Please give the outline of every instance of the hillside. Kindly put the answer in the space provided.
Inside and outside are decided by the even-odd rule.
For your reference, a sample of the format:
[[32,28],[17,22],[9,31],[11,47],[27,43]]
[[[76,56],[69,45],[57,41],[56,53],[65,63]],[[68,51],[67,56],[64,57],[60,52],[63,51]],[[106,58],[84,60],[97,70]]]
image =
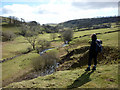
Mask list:
[[[89,46],[85,46],[83,47],[77,48],[72,50],[71,52],[66,55],[62,57],[61,57],[60,66],[56,69],[59,70],[68,70],[73,69],[78,67],[82,67],[81,68],[85,66],[85,64],[86,66],[88,61],[89,55]],[[98,54],[97,58],[98,64],[104,64],[102,65],[106,64],[104,65],[109,64],[117,64],[119,56],[118,53],[119,52],[118,49],[106,46],[105,46],[101,49],[103,49],[103,52]]]
[[[55,63],[59,63],[59,67],[55,70],[57,71],[50,75],[42,76],[36,74],[32,62],[36,60],[37,56],[39,58],[40,54],[37,53],[36,50],[30,51],[32,47],[25,37],[21,35],[19,30],[19,26],[15,26],[14,24],[4,24],[2,28],[4,33],[5,32],[9,32],[9,31],[13,32],[16,36],[13,40],[9,41],[6,41],[2,42],[2,60],[0,60],[5,62],[1,63],[2,65],[2,83],[3,87],[20,88],[48,88],[46,87],[55,88],[70,88],[79,87],[84,88],[88,87],[105,88],[109,87],[110,88],[117,88],[118,81],[117,76],[117,67],[119,58],[120,58],[118,54],[119,53],[118,46],[118,33],[120,30],[118,30],[117,24],[115,21],[114,23],[110,23],[112,27],[108,28],[103,28],[87,30],[87,28],[82,30],[74,28],[75,29],[72,28],[74,32],[73,37],[69,44],[64,47],[61,46],[65,43],[64,42],[60,37],[61,33],[58,33],[59,30],[57,25],[40,25],[39,31],[40,29],[41,33],[38,34],[37,39],[46,39],[51,42],[51,46],[47,47],[48,49],[55,48],[52,50],[58,52],[58,56],[59,60]],[[94,33],[96,33],[98,38],[99,39],[103,41],[103,53],[98,56],[98,60],[99,62],[97,67],[97,71],[89,73],[90,72],[85,72],[84,70],[87,66],[88,55],[88,51],[90,44],[90,35]],[[56,37],[54,41],[51,37],[52,33],[53,34],[53,31],[56,32]],[[48,52],[45,52],[45,54],[48,54],[49,50]],[[55,31],[55,27],[57,27],[56,29]],[[103,82],[105,82],[104,86]],[[82,83],[81,81],[82,78]]]
[[115,17],[117,16],[113,17],[105,17],[95,18],[91,18],[81,19],[71,20],[58,24],[58,26],[68,27],[71,28],[76,28],[74,27],[81,28],[92,27],[93,25],[97,25],[105,23],[111,23],[118,22],[119,21],[119,17]]
[[87,72],[84,71],[85,68],[79,69],[81,68],[74,69],[76,70],[71,70],[61,71],[54,73],[50,75],[45,76],[36,78],[31,80],[22,81],[22,82],[13,83],[5,87],[6,88],[117,88],[118,86],[118,72],[117,74],[118,69],[118,65],[112,64],[113,65],[108,64],[110,65],[98,65],[97,71],[91,72],[93,71]]
[[83,46],[85,47],[80,47],[72,50],[71,52],[67,54],[62,57],[61,58],[60,65],[57,69],[57,72],[52,73],[54,74],[44,76],[40,76],[34,79],[29,80],[25,80],[21,82],[15,82],[5,87],[6,88],[117,88],[118,86],[118,60],[119,58],[118,51],[117,47],[116,49],[112,47],[104,46],[103,49],[104,53],[103,51],[99,56],[98,54],[98,61],[97,70],[93,72],[92,71],[88,72],[86,72],[84,71],[87,66],[88,52],[89,46]]

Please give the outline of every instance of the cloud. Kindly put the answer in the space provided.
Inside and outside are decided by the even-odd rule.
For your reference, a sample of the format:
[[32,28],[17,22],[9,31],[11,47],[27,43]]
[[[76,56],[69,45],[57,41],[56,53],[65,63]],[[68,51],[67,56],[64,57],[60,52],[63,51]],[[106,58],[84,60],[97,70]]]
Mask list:
[[[23,18],[27,21],[33,21],[33,20],[38,22],[42,24],[47,23],[58,23],[63,22],[68,20],[84,18],[89,18],[99,16],[107,16],[116,15],[118,11],[115,7],[114,9],[114,4],[110,3],[94,3],[94,4],[90,2],[81,2],[81,3],[77,1],[73,0],[48,0],[50,2],[44,3],[37,2],[37,4],[33,5],[33,3],[18,4],[6,5],[2,7],[2,16],[15,16],[19,18]],[[107,5],[105,7],[105,4],[109,4]]]
[[50,0],[2,0],[2,2],[41,2],[48,1]]
[[109,8],[114,8],[118,7],[118,3],[116,2],[72,2],[72,6],[74,6],[81,9],[96,9]]
[[[77,1],[78,2],[119,2],[119,0],[56,0],[57,1],[71,2]],[[56,1],[54,0],[3,0],[0,2],[44,2],[47,1],[45,2],[51,1],[49,2],[54,1]]]
[[14,12],[10,9],[4,8],[0,11],[2,11],[2,14],[7,14],[12,13]]
[[[21,14],[30,13],[34,11],[34,9],[28,5],[24,4],[15,4],[11,5],[5,5],[2,9],[3,14],[14,14],[18,13]],[[4,13],[4,12],[5,12],[6,13]]]

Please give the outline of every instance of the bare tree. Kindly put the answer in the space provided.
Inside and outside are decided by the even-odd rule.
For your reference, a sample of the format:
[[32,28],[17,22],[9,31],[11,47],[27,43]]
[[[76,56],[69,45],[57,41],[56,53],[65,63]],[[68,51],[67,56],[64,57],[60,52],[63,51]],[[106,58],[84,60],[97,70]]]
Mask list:
[[34,51],[36,47],[37,38],[39,29],[37,25],[35,26],[30,26],[26,24],[22,24],[20,30],[22,31],[20,32],[31,45],[33,49]]
[[33,37],[26,37],[26,39],[32,46],[33,50],[35,50],[35,49],[37,38],[36,36],[31,36]]
[[28,25],[25,24],[21,24],[19,28],[20,30],[19,34],[23,36],[25,36],[28,29]]
[[57,36],[57,34],[55,33],[49,34],[52,36],[50,36],[53,41],[54,41]]
[[48,41],[45,39],[39,39],[37,42],[37,44],[36,49],[38,53],[44,50],[45,49],[47,49],[50,45],[50,41]]
[[25,20],[23,18],[19,18],[21,19],[21,23],[25,23]]

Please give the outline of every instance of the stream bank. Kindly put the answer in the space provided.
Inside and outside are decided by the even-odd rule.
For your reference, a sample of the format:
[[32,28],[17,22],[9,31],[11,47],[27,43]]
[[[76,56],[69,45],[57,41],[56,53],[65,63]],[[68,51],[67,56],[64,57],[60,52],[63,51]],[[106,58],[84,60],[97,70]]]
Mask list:
[[[55,72],[56,72],[56,68],[58,68],[59,64],[55,59],[54,61],[54,65],[52,65],[48,68],[41,71],[38,71],[32,70],[29,72],[13,80],[13,82],[19,82],[23,80],[30,80],[38,77],[41,76],[49,75]],[[53,49],[58,48],[58,47],[54,47],[56,48],[52,48],[46,49],[41,52],[39,52],[40,56],[41,56],[48,51]],[[60,46],[59,47],[64,47],[69,44],[63,44]]]

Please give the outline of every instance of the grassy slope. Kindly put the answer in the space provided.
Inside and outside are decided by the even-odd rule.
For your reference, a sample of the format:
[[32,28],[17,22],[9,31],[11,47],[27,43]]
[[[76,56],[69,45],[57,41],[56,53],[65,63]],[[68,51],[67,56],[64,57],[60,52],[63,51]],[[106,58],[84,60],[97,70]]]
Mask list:
[[87,34],[100,33],[104,33],[110,31],[116,31],[118,29],[116,28],[104,28],[102,29],[97,29],[84,31],[75,32],[74,35],[74,37],[79,36],[87,35]]
[[[9,58],[22,53],[27,51],[27,48],[30,47],[32,48],[32,46],[26,41],[24,37],[20,36],[18,37],[13,41],[3,42],[2,43],[2,59]],[[59,40],[59,38],[54,39],[59,41],[60,42],[51,42],[51,46],[54,47],[59,46],[63,43],[60,41]],[[41,38],[42,39],[46,37],[48,38],[46,39],[50,41],[51,39],[50,40],[50,35],[48,34],[43,34],[45,35],[41,35],[37,38],[40,39]]]
[[[103,41],[103,44],[101,45],[106,46],[118,47],[118,32],[112,32],[114,33],[109,33],[105,34],[97,35],[97,38]],[[85,36],[87,37],[79,38],[78,39],[79,41],[83,43],[83,42],[87,42],[87,44],[90,39],[91,41],[90,36]],[[75,41],[73,40],[71,43],[73,43]],[[91,32],[91,34],[92,34],[92,33]],[[76,39],[75,38],[75,40],[76,40]]]
[[29,43],[27,43],[27,41],[21,36],[22,37],[18,37],[13,41],[3,42],[2,45],[2,58],[4,59],[5,58],[9,58],[19,54],[26,51],[27,49],[27,47],[31,47]]
[[[15,79],[23,75],[24,74],[25,74],[33,69],[31,65],[31,61],[35,59],[33,58],[39,56],[39,54],[32,52],[33,53],[26,54],[13,59],[9,61],[3,63],[2,66],[2,75],[3,85],[7,84],[7,83],[11,82]],[[9,58],[20,54],[24,52],[26,52],[28,47],[32,47],[31,46],[24,37],[20,36],[18,36],[14,41],[2,42],[2,59]],[[42,38],[43,40],[43,38],[48,40],[51,41],[50,34],[42,34],[44,35],[39,35],[38,39]],[[16,27],[3,27],[3,31],[8,31],[6,30],[10,31],[19,32],[17,31],[16,31]],[[58,40],[58,42],[53,42],[51,43],[52,47],[58,46],[61,45],[61,40],[60,42],[58,37],[54,40]]]
[[[2,42],[2,59],[9,58],[22,53],[22,52],[26,52],[27,48],[29,47],[33,48],[32,47],[27,41],[26,39],[25,41],[25,38],[21,36],[18,36],[14,41]],[[5,31],[12,31],[18,33],[19,31],[19,29],[17,27],[13,26],[10,27],[10,26],[6,27],[2,27],[2,30]],[[51,41],[50,34],[45,34],[47,33],[43,34],[42,34],[38,36],[38,39],[48,39],[46,40]],[[50,44],[52,44],[52,48],[53,47],[57,45],[58,47],[58,43],[61,43],[60,38],[56,38],[55,40],[60,42],[55,42],[57,43],[53,42]],[[54,43],[54,46],[53,45],[52,43]]]
[[53,74],[41,77],[36,78],[31,80],[19,82],[17,83],[13,83],[7,86],[6,88],[117,88],[118,86],[118,75],[117,73],[118,69],[118,65],[113,64],[111,65],[103,65],[105,66],[100,65],[98,66],[97,71],[91,72],[92,71],[88,72],[85,72],[84,69],[86,68],[80,69],[78,68],[74,70],[59,71]]
[[19,28],[16,26],[2,26],[2,31],[11,31],[15,33],[18,33],[19,32]]
[[[30,54],[32,53],[24,55],[24,57],[22,56],[19,57],[4,63],[3,64],[3,79],[4,81],[8,80],[12,81],[14,78],[21,76],[21,75],[27,73],[25,72],[29,72],[31,68],[30,63],[30,61],[26,59],[30,58],[28,59],[32,60],[34,56],[35,57],[38,55],[34,54]],[[3,46],[3,56],[4,58],[13,56],[21,52],[24,52],[29,45],[22,37],[20,37],[16,38],[13,42],[5,42],[5,44]],[[103,35],[99,35],[97,36],[101,39],[103,39],[103,43],[104,45],[115,46],[117,45],[117,39],[116,39],[118,34],[117,31],[116,33],[112,33]],[[51,36],[48,34],[43,35],[39,36],[43,38],[47,37],[49,41],[50,39],[49,37]],[[79,40],[86,40],[88,41],[90,37],[84,37]],[[79,35],[78,33],[79,37],[80,35],[84,35],[86,33],[83,33]],[[60,41],[59,40],[58,37],[56,40]],[[54,46],[56,44],[55,42]],[[84,32],[83,30],[82,32]],[[112,37],[109,37],[110,36]],[[57,43],[58,45],[58,42]],[[24,61],[26,62],[23,62]],[[14,72],[11,72],[12,71]]]
[[118,47],[118,32],[113,32],[115,33],[110,33],[102,35],[98,35],[98,38],[102,39],[104,47],[105,46],[106,46]]
[[[17,39],[16,37],[14,41],[12,41],[2,42],[2,59],[9,58],[19,54],[26,51],[27,47],[28,47],[31,45],[28,43],[27,42],[22,36],[19,37],[18,35]],[[11,31],[15,33],[18,33],[19,32],[19,28],[15,26],[9,26],[11,25],[7,26],[4,26],[2,27],[2,31]]]
[[33,69],[31,65],[31,61],[35,59],[33,58],[38,56],[40,55],[33,52],[31,52],[31,53],[20,56],[14,59],[8,61],[4,63],[2,63],[2,75],[3,85],[7,84],[7,83],[11,82],[15,79],[21,76],[26,73],[27,73],[31,70]]

